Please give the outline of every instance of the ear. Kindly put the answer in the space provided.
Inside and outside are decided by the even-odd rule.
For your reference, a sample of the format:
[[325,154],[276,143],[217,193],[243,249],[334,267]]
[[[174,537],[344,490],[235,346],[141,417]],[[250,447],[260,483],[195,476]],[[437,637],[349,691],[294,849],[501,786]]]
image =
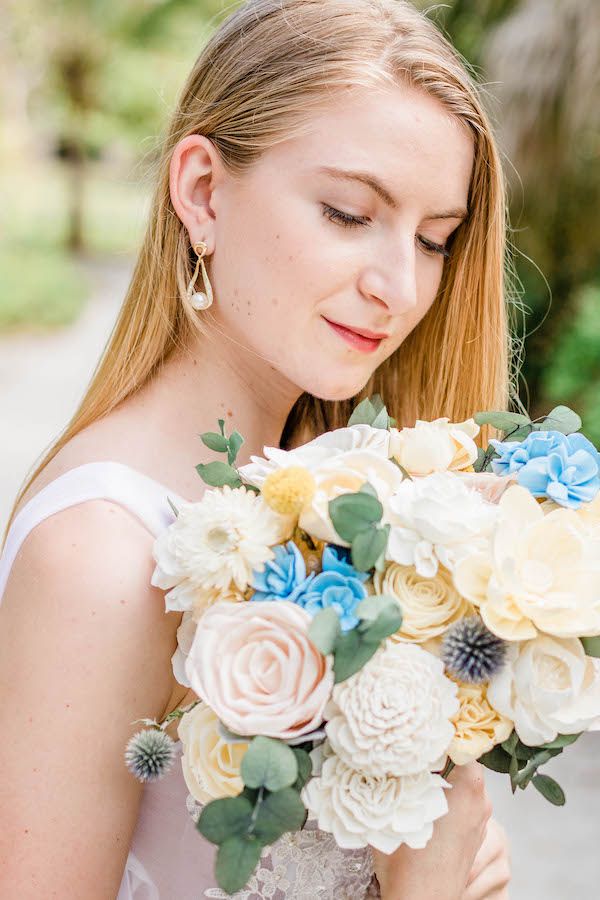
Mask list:
[[204,241],[208,246],[208,254],[214,253],[215,190],[221,183],[224,173],[224,169],[218,153],[212,142],[202,135],[192,134],[181,140],[174,149],[170,164],[170,192],[172,203],[176,213],[188,232],[191,245],[199,241]]

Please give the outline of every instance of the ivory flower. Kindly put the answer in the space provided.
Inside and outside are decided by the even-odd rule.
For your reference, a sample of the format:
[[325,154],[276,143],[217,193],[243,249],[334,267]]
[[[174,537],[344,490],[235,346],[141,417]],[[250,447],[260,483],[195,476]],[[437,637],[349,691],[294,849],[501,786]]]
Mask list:
[[456,585],[461,594],[477,606],[487,627],[499,636],[508,640],[524,640],[534,638],[539,631],[562,637],[600,634],[600,538],[579,514],[572,510],[561,508],[546,513],[525,488],[514,484],[503,495],[498,505],[499,517],[489,550],[460,560],[453,574]]
[[218,729],[218,718],[208,706],[201,702],[183,716],[178,724],[178,735],[183,744],[182,769],[187,788],[197,802],[204,804],[213,799],[236,796],[243,790],[243,784],[239,773],[242,759],[248,748],[248,743],[229,743],[224,740]]
[[448,418],[440,418],[429,422],[418,420],[413,428],[391,429],[390,444],[390,456],[396,459],[411,476],[422,476],[438,472],[468,469],[477,459],[477,447],[473,439],[479,434],[480,428],[472,419],[459,423],[451,423]]
[[449,572],[441,566],[433,577],[425,578],[419,575],[412,566],[404,566],[391,562],[384,571],[375,573],[373,581],[375,593],[392,596],[399,602],[402,612],[402,625],[399,631],[390,638],[394,641],[413,641],[421,644],[442,634],[451,623],[471,614],[474,609],[456,590]]
[[541,635],[536,639],[509,646],[505,667],[489,682],[488,700],[498,712],[512,719],[517,733],[523,743],[534,746],[554,740],[558,734],[572,734],[587,730],[600,730],[600,659],[586,656],[580,641],[574,638],[562,639]]
[[513,729],[513,721],[502,715],[491,706],[487,698],[487,686],[461,683],[458,688],[459,709],[453,719],[456,731],[448,752],[451,760],[457,765],[462,765],[475,760],[509,737]]
[[195,693],[211,707],[227,728],[240,735],[263,735],[286,740],[310,733],[322,723],[325,705],[333,687],[332,657],[324,657],[309,639],[307,633],[312,617],[303,609],[285,599],[277,602],[255,601],[244,604],[219,603],[207,609],[197,630],[185,664],[186,674]]
[[260,570],[266,561],[273,558],[271,546],[285,539],[289,521],[269,508],[260,496],[243,488],[226,487],[207,491],[200,502],[183,504],[176,519],[155,541],[153,551],[157,565],[152,577],[152,584],[169,592],[165,597],[167,610],[188,610],[193,607],[199,592],[211,588],[228,589],[232,582],[242,592],[252,579],[252,570]]
[[347,765],[369,775],[411,775],[430,769],[441,768],[446,751],[454,735],[454,728],[450,721],[458,709],[456,685],[445,677],[441,661],[415,644],[388,642],[362,669],[345,681],[336,685],[326,711],[326,733],[333,750]]
[[497,514],[497,506],[485,500],[477,490],[470,487],[452,472],[434,474],[413,480],[405,480],[396,490],[388,505],[391,530],[386,553],[388,559],[403,565],[414,565],[419,575],[433,578],[440,564],[451,570],[459,559],[477,549],[486,549]]
[[392,853],[403,843],[414,849],[424,848],[432,835],[433,822],[445,814],[448,808],[443,788],[446,783],[440,776],[426,771],[397,777],[386,775],[367,775],[351,768],[337,756],[332,755],[324,760],[320,776],[309,781],[302,793],[302,798],[311,815],[316,818],[320,829],[333,834],[338,845],[345,849],[358,848],[370,845],[387,854]]

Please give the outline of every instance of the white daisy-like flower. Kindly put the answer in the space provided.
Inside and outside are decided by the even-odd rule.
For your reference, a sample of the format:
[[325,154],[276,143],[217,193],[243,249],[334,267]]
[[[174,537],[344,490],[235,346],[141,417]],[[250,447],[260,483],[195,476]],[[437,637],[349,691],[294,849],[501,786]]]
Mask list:
[[152,585],[169,591],[165,598],[167,610],[188,610],[193,608],[195,597],[204,590],[215,588],[228,591],[233,583],[242,592],[251,581],[253,570],[261,571],[265,563],[274,557],[272,547],[288,538],[289,522],[267,506],[261,496],[245,489],[225,487],[207,491],[199,502],[182,504],[176,519],[154,542],[153,553],[157,565],[152,577]]

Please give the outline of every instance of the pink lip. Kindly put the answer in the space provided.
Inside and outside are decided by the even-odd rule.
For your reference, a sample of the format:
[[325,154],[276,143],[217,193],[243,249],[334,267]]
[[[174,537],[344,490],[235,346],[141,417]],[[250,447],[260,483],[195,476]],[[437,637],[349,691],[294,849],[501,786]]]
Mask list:
[[375,333],[365,329],[358,329],[340,324],[332,321],[323,316],[324,320],[330,325],[333,330],[349,344],[355,348],[363,352],[373,352],[379,348],[382,340],[389,336],[384,333]]

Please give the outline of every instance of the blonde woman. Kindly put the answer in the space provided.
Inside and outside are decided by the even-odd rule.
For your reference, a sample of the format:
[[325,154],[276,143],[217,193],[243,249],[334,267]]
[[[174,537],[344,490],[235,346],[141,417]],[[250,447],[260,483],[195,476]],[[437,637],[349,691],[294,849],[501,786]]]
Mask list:
[[[125,769],[122,750],[140,715],[162,716],[187,699],[170,669],[180,615],[165,612],[162,594],[151,586],[153,536],[172,516],[166,497],[199,500],[204,487],[194,470],[205,452],[196,436],[223,418],[246,436],[239,463],[268,445],[290,446],[327,428],[342,426],[357,398],[378,390],[402,425],[443,414],[460,421],[478,408],[506,406],[509,393],[509,344],[505,303],[505,195],[498,154],[478,92],[452,48],[428,20],[407,3],[394,0],[248,0],[224,23],[201,54],[186,84],[165,142],[149,226],[117,325],[79,410],[19,495],[0,564],[1,769],[3,782],[1,895],[6,900],[46,897],[133,900],[182,900],[222,896],[212,877],[213,849],[195,830],[185,807],[187,791],[178,766],[166,779],[142,788]],[[454,772],[449,811],[425,851],[400,850],[392,856],[336,849],[330,836],[314,830],[300,847],[282,839],[262,862],[252,897],[356,899],[379,888],[385,900],[500,900],[507,896],[508,866],[504,838],[493,825],[480,771],[475,765]]]

